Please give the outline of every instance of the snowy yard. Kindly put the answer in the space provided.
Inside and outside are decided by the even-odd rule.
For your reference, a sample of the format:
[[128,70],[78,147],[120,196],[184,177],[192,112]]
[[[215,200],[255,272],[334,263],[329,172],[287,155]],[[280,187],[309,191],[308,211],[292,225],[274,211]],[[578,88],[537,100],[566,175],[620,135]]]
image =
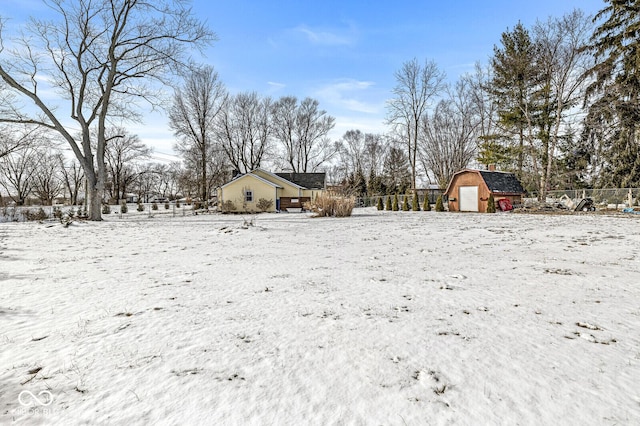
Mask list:
[[356,209],[353,218],[313,219],[304,214],[255,215],[255,226],[243,227],[243,217],[215,215],[157,218],[108,216],[102,223],[75,223],[66,228],[54,223],[0,223],[0,424],[408,424],[640,424],[640,217],[616,215],[459,214],[427,212],[379,212],[374,209]]

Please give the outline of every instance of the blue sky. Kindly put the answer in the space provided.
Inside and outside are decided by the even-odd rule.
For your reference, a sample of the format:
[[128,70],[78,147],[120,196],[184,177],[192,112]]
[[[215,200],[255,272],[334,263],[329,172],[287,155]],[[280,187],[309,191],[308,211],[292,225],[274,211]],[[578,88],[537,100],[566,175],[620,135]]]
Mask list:
[[[453,83],[461,74],[471,71],[475,62],[486,63],[503,32],[520,21],[528,28],[538,19],[544,20],[551,16],[560,16],[578,7],[592,15],[605,6],[604,0],[531,0],[385,1],[296,1],[238,0],[231,1],[193,0],[193,11],[208,23],[219,37],[201,60],[213,65],[231,93],[253,91],[276,98],[287,95],[316,98],[328,113],[336,118],[336,127],[330,136],[337,139],[350,129],[384,133],[385,105],[395,84],[394,73],[407,59],[434,60]],[[148,145],[155,146],[156,152],[171,153],[173,138],[163,114],[148,114],[145,125],[131,127]],[[11,24],[18,24],[26,14],[43,12],[42,3],[37,0],[1,0],[0,16],[15,17]]]

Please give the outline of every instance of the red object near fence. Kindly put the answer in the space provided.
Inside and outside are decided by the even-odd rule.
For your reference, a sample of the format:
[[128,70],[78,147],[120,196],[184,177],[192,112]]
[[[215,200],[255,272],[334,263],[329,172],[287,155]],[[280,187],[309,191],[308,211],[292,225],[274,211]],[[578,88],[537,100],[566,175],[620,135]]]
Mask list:
[[500,199],[498,202],[501,211],[509,211],[513,210],[513,207],[510,201],[511,200],[504,198],[506,199]]

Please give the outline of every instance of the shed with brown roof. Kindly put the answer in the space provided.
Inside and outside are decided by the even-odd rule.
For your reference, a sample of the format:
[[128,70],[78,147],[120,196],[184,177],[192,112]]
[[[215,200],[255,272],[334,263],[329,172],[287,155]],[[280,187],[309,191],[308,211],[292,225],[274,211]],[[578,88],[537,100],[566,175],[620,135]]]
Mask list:
[[521,204],[523,196],[525,192],[520,182],[514,174],[506,172],[482,170],[464,169],[454,174],[450,181],[445,193],[448,199],[448,211],[486,212],[490,194],[493,195],[496,206],[500,199],[508,199],[512,205]]

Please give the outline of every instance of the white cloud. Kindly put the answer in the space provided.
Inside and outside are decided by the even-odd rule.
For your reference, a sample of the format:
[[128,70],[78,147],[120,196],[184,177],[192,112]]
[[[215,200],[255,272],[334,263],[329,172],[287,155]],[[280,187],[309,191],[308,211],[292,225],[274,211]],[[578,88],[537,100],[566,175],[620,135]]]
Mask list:
[[351,45],[355,43],[354,35],[351,30],[343,31],[345,30],[331,30],[313,29],[303,25],[301,25],[293,29],[297,33],[303,34],[310,43],[318,45],[331,46]]
[[362,98],[366,98],[367,90],[375,86],[375,82],[365,81],[360,81],[352,79],[346,79],[334,82],[323,87],[316,91],[316,96],[325,102],[343,109],[356,112],[374,114],[379,113],[381,107],[380,103],[363,101]]

